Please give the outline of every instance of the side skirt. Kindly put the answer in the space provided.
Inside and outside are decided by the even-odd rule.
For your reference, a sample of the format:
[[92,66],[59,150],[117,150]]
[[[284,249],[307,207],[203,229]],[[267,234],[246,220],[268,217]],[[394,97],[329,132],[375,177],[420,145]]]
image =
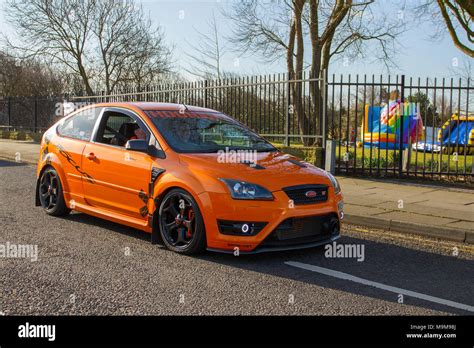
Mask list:
[[91,207],[80,203],[76,203],[74,209],[75,210],[90,215],[110,221],[114,222],[134,228],[141,230],[148,233],[152,233],[152,228],[148,224],[148,220],[142,220],[134,218],[127,216],[95,207]]

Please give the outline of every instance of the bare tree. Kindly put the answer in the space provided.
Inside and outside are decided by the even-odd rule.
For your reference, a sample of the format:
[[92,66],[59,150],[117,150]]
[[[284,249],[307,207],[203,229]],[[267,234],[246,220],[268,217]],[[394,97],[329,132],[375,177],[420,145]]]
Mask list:
[[92,94],[89,74],[85,59],[86,43],[91,33],[91,26],[90,21],[93,11],[92,2],[77,0],[59,1],[35,0],[12,0],[7,2],[7,18],[15,27],[19,36],[26,43],[21,48],[24,58],[37,57],[43,56],[66,66],[73,72],[81,76],[87,93]]
[[[452,2],[448,0],[437,0],[440,11],[450,35],[457,48],[468,55],[474,58],[474,27],[472,27],[474,19],[474,2],[471,0],[457,0]],[[468,44],[464,44],[461,38],[463,32],[467,37]],[[456,25],[456,20],[458,25]]]
[[[304,63],[304,37],[302,20],[305,0],[298,0],[278,2],[260,2],[254,0],[235,3],[231,10],[223,13],[234,23],[232,36],[228,39],[243,53],[260,53],[266,61],[275,61],[285,56],[289,80],[294,80],[302,74]],[[304,116],[301,102],[301,84],[291,84],[291,92],[297,117],[302,120]],[[305,122],[298,122],[301,128]],[[305,130],[300,128],[300,133],[304,134]]]
[[34,95],[39,96],[59,95],[63,93],[65,82],[60,73],[53,70],[48,66],[32,59],[25,60],[21,60],[0,51],[0,96],[30,96]]
[[[137,90],[142,90],[146,86],[166,80],[172,72],[171,64],[172,60],[172,50],[165,45],[164,36],[160,28],[156,28],[153,32],[142,30],[140,35],[136,36],[137,42],[137,46],[141,48],[126,59],[124,66],[124,79],[125,83],[129,82],[136,86]],[[140,26],[151,28],[151,21],[143,21]]]
[[466,87],[469,86],[469,88],[465,89],[464,92],[459,92],[461,93],[460,108],[463,111],[469,111],[471,114],[474,110],[474,90],[472,87],[474,80],[474,64],[472,60],[468,58],[462,62],[460,66],[450,68],[450,70],[452,77],[455,81],[459,81],[459,85]]
[[198,37],[198,44],[190,44],[191,49],[191,53],[187,53],[186,55],[190,60],[189,68],[184,69],[194,76],[204,79],[221,79],[223,76],[221,61],[227,49],[220,35],[220,33],[214,13],[207,24],[209,34],[196,30]]
[[[404,20],[390,20],[389,15],[380,11],[377,16],[372,14],[373,0],[364,1],[340,0],[333,1],[325,0],[300,0],[264,1],[251,0],[244,2],[235,3],[230,11],[225,13],[234,24],[231,41],[244,53],[258,52],[269,62],[285,56],[289,78],[298,80],[304,68],[305,42],[309,39],[311,46],[311,77],[322,79],[324,70],[327,72],[331,60],[343,55],[353,58],[364,56],[367,51],[367,42],[377,42],[379,54],[373,57],[383,61],[388,65],[393,63],[393,48],[397,37],[404,28]],[[302,110],[301,83],[291,83],[293,102],[301,134],[309,134],[309,130],[319,128]],[[319,82],[313,82],[310,91],[312,96],[313,114],[320,115],[318,123],[323,116],[321,110],[321,86]],[[312,142],[303,139],[304,143],[308,145]]]
[[100,74],[105,82],[106,93],[111,94],[119,83],[130,82],[141,88],[149,76],[169,72],[169,49],[164,45],[163,34],[158,28],[154,29],[150,19],[143,18],[143,13],[141,6],[137,8],[134,2],[130,0],[118,1],[98,1],[96,6],[94,24],[92,28],[100,49],[100,55],[102,62],[100,66]]
[[119,83],[130,80],[136,75],[130,67],[136,62],[141,69],[141,77],[146,66],[147,72],[157,73],[156,62],[160,62],[160,72],[169,71],[169,59],[170,51],[165,47],[162,32],[152,26],[150,20],[145,17],[142,7],[137,5],[133,0],[120,1],[108,0],[7,0],[7,18],[16,29],[24,44],[17,46],[9,43],[26,57],[44,57],[67,68],[72,73],[80,76],[87,94],[93,94],[93,82],[104,84],[107,93],[111,93]]
[[474,0],[426,0],[421,4],[415,6],[416,11],[419,15],[419,17],[424,19],[428,16],[432,18],[432,22],[438,29],[435,36],[439,36],[446,33],[446,28],[455,45],[458,49],[470,57],[474,57]]

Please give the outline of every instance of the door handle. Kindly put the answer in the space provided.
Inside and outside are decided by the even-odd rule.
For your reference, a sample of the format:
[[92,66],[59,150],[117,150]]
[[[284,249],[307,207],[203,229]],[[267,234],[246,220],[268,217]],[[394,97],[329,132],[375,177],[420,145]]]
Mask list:
[[92,153],[90,153],[86,156],[87,158],[88,159],[92,161],[96,159],[97,158],[94,153],[90,152]]

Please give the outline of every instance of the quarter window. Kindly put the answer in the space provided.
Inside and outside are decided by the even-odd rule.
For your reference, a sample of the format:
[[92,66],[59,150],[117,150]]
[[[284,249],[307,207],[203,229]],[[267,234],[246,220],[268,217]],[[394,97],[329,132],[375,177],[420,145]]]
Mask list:
[[90,108],[80,112],[73,116],[68,118],[62,123],[58,126],[57,131],[60,136],[68,137],[81,140],[88,141],[90,140],[94,126],[100,112],[101,108]]

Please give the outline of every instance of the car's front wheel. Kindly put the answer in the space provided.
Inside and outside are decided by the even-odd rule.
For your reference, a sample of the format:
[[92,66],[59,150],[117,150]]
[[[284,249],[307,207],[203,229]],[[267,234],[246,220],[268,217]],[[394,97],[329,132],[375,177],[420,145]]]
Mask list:
[[198,253],[204,250],[206,246],[206,237],[203,219],[197,203],[189,193],[181,189],[174,189],[167,193],[161,202],[159,209],[159,221],[160,233],[163,241],[167,248],[173,251],[183,254],[193,254]]
[[48,214],[54,216],[63,216],[69,214],[70,210],[65,203],[61,182],[58,174],[55,169],[50,167],[50,168],[45,169],[40,178],[39,191],[38,193],[40,202],[42,207],[46,212]]

